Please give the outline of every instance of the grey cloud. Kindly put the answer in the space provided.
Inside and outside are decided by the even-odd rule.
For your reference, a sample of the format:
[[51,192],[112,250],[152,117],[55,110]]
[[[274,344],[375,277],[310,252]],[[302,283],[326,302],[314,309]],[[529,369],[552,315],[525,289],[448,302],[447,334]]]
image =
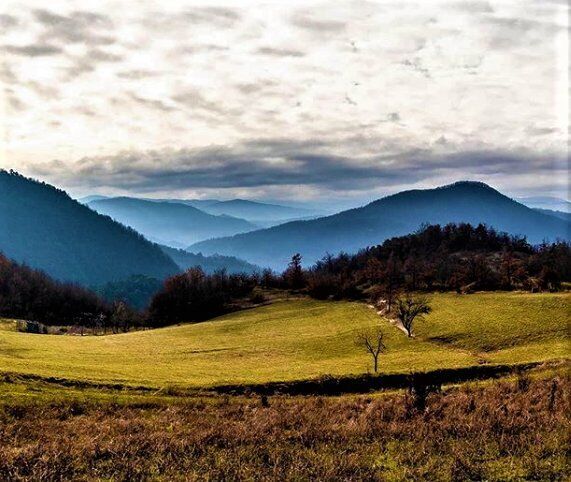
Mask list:
[[124,56],[104,51],[98,48],[92,48],[84,55],[77,57],[70,57],[72,63],[70,67],[68,67],[67,72],[70,77],[76,77],[89,72],[95,71],[99,63],[112,62],[120,62]]
[[334,20],[319,20],[313,17],[306,12],[298,12],[292,16],[291,23],[296,27],[310,31],[320,33],[339,33],[345,30],[346,26],[345,22]]
[[45,29],[41,37],[44,40],[57,41],[62,41],[66,43],[82,43],[86,45],[107,45],[115,42],[114,37],[109,34],[113,27],[113,23],[109,17],[98,13],[82,11],[77,11],[73,12],[67,16],[56,14],[47,10],[41,9],[34,11],[34,15],[37,21],[44,25]]
[[228,111],[223,108],[222,106],[215,102],[209,100],[201,93],[195,89],[186,89],[172,96],[172,100],[188,108],[197,109],[210,113],[219,114],[226,114]]
[[176,111],[177,109],[167,104],[163,101],[158,99],[151,99],[140,96],[134,93],[130,93],[129,96],[130,99],[144,106],[163,111],[164,112],[169,112]]
[[6,14],[0,14],[0,28],[7,29],[16,26],[19,22],[17,18],[13,16]]
[[44,83],[33,81],[27,81],[24,85],[33,91],[38,95],[42,97],[52,99],[58,97],[58,89],[52,86],[47,85]]
[[98,49],[92,49],[86,54],[85,58],[91,59],[92,61],[101,62],[118,62],[124,59],[122,55],[115,54]]
[[49,56],[56,55],[62,52],[62,49],[58,47],[53,45],[43,44],[30,44],[28,45],[19,46],[11,45],[6,45],[3,47],[6,52],[16,55],[31,57]]
[[4,89],[4,93],[8,102],[9,107],[17,111],[21,111],[25,110],[27,106],[18,96],[14,91],[14,90],[10,88]]
[[400,116],[398,112],[392,112],[387,115],[387,121],[392,122],[398,122],[401,120]]
[[142,22],[145,26],[154,30],[163,31],[166,29],[169,31],[178,30],[187,30],[194,25],[206,25],[221,28],[229,28],[235,25],[241,19],[241,15],[238,10],[229,8],[215,7],[194,7],[175,14],[170,14],[159,12],[152,12],[143,18]]
[[159,72],[152,71],[148,70],[130,70],[128,71],[118,72],[117,76],[124,79],[136,80],[158,76]]
[[196,23],[201,22],[221,24],[225,26],[230,26],[240,19],[241,15],[234,9],[218,7],[199,7],[187,10],[184,14],[184,17],[192,22]]
[[526,132],[528,135],[535,136],[540,136],[552,134],[558,132],[558,129],[553,127],[542,127],[535,126],[531,127],[527,127]]
[[257,50],[257,52],[263,55],[281,57],[302,57],[306,54],[298,50],[267,47],[262,47]]
[[410,59],[406,59],[401,63],[404,65],[419,73],[425,77],[427,78],[431,78],[430,72],[428,68],[423,67],[421,61],[418,57],[411,60]]
[[[105,185],[109,187],[139,191],[228,188],[255,188],[271,186],[308,185],[323,189],[336,189],[342,191],[375,187],[381,184],[408,184],[438,175],[463,177],[467,174],[476,175],[489,175],[514,171],[534,173],[546,169],[554,170],[554,159],[548,155],[539,156],[523,151],[517,152],[469,151],[438,155],[426,149],[405,149],[397,153],[380,153],[355,159],[335,154],[336,146],[321,140],[298,142],[279,139],[246,142],[233,146],[142,152],[125,152],[112,156],[81,159],[73,167],[74,175],[70,181],[80,182],[85,186]],[[70,169],[57,163],[37,166],[36,173],[66,176]]]
[[491,13],[495,11],[489,1],[475,0],[457,0],[455,1],[449,2],[443,7],[446,8],[462,11],[469,13]]

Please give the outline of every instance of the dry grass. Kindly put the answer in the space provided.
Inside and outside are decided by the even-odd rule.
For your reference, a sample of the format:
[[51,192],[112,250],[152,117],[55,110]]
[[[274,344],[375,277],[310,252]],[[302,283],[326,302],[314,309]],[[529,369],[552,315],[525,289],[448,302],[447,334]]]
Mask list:
[[317,397],[274,397],[266,401],[256,397],[246,398],[182,399],[177,402],[152,401],[127,404],[37,400],[33,402],[13,401],[0,407],[0,480],[252,480],[568,480],[571,473],[565,457],[569,445],[570,379],[563,374],[547,377],[504,381],[466,386],[431,395],[425,412],[414,411],[408,394],[396,393],[369,396],[329,398]]

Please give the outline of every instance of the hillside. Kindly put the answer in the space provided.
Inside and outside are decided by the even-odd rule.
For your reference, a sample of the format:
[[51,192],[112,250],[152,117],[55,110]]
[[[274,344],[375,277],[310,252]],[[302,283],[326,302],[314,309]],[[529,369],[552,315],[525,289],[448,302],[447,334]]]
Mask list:
[[233,199],[235,200],[221,201],[210,203],[202,207],[203,210],[212,214],[223,214],[243,218],[253,222],[272,222],[287,221],[296,218],[310,217],[317,214],[316,212],[308,209],[291,207],[280,205],[264,203],[241,199]]
[[534,208],[550,210],[555,211],[560,211],[566,213],[571,213],[571,203],[567,200],[555,197],[549,196],[536,196],[532,197],[517,198],[517,201],[529,207]]
[[183,270],[198,266],[202,268],[205,273],[210,274],[223,269],[230,273],[252,273],[260,270],[258,267],[235,257],[216,255],[208,256],[204,256],[200,253],[193,253],[180,249],[173,248],[161,245],[161,249]]
[[568,355],[567,317],[570,301],[570,294],[487,293],[474,295],[436,294],[432,296],[433,313],[418,325],[416,338],[411,339],[362,303],[317,301],[304,299],[277,302],[271,305],[233,313],[206,322],[116,335],[80,337],[49,335],[38,336],[10,331],[0,331],[0,372],[8,372],[131,385],[203,387],[228,383],[255,383],[305,379],[327,374],[334,375],[362,374],[371,368],[369,356],[354,343],[355,330],[373,325],[382,325],[388,351],[381,356],[380,369],[382,373],[404,373],[500,363],[505,364],[561,359]]
[[275,269],[283,269],[292,254],[298,252],[302,254],[306,265],[315,262],[327,253],[336,253],[341,251],[354,252],[369,245],[376,245],[388,238],[407,234],[415,231],[424,224],[445,224],[453,222],[462,222],[474,224],[484,223],[498,230],[517,235],[525,235],[531,243],[539,243],[546,239],[570,239],[570,223],[535,211],[511,199],[483,183],[473,182],[459,182],[450,185],[434,189],[405,191],[373,202],[365,206],[314,220],[292,222],[266,229],[229,237],[201,242],[190,246],[188,250],[211,254],[215,253],[240,257],[261,266],[269,266]]
[[0,249],[7,257],[41,270],[60,280],[77,282],[86,285],[96,285],[110,281],[124,279],[132,275],[141,274],[161,279],[178,271],[176,264],[156,246],[132,230],[115,222],[108,217],[100,215],[72,199],[64,192],[44,183],[37,182],[14,173],[0,171]]
[[89,202],[88,206],[99,213],[107,215],[124,224],[131,227],[153,241],[176,247],[184,247],[191,243],[215,237],[226,236],[253,230],[258,227],[246,220],[224,215],[212,215],[186,204],[171,202],[165,202],[123,197],[104,199]]
[[555,210],[538,208],[534,208],[534,210],[535,210],[546,215],[553,216],[557,218],[562,219],[567,221],[571,221],[571,213],[569,212],[559,211]]

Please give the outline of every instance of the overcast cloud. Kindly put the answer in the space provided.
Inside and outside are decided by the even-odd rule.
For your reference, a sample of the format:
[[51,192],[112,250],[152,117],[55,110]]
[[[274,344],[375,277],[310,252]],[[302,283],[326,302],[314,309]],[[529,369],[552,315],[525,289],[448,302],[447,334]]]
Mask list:
[[52,182],[78,195],[92,192],[187,196],[272,198],[357,203],[408,187],[433,186],[460,179],[481,179],[513,195],[552,194],[566,197],[568,186],[568,5],[557,1],[402,1],[280,2],[109,1],[85,2],[11,0],[0,5],[1,80],[0,165]]

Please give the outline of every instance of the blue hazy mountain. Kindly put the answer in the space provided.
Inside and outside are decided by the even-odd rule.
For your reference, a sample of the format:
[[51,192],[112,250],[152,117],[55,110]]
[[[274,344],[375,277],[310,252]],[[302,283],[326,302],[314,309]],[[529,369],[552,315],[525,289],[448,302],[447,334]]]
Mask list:
[[312,263],[327,253],[336,253],[341,251],[354,252],[363,247],[379,244],[387,238],[404,235],[415,231],[424,224],[446,224],[452,222],[481,223],[515,235],[525,235],[531,243],[538,243],[546,239],[570,239],[570,223],[531,209],[507,197],[484,183],[464,181],[434,189],[406,191],[380,199],[362,207],[344,211],[334,215],[307,221],[298,221],[244,234],[201,242],[188,247],[190,251],[199,251],[206,255],[215,253],[239,257],[261,266],[268,266],[277,269],[283,268],[293,253],[299,252],[303,255],[306,264]]
[[82,204],[89,204],[90,202],[97,201],[105,199],[108,199],[108,196],[100,195],[91,195],[80,198],[76,200]]
[[195,242],[216,237],[232,235],[257,229],[258,226],[245,220],[225,215],[213,215],[186,204],[176,202],[148,200],[125,197],[118,197],[93,201],[88,203],[89,207],[101,214],[105,214],[122,223],[133,228],[151,240],[166,245],[176,247],[183,247]]
[[568,221],[571,221],[571,212],[567,212],[554,210],[538,208],[532,208],[535,210],[544,214]]
[[32,180],[13,172],[0,171],[0,251],[13,260],[44,271],[57,279],[76,282],[86,285],[95,285],[117,280],[140,274],[161,279],[178,271],[178,267],[159,247],[131,229],[115,222],[111,218],[99,215],[87,207],[72,199],[64,192],[49,185]]
[[200,208],[209,213],[214,214],[223,214],[243,218],[253,222],[271,222],[287,221],[292,219],[310,217],[319,214],[314,210],[260,202],[241,199],[233,199],[235,200],[220,201],[203,205]]
[[518,198],[517,201],[529,207],[534,208],[554,211],[558,211],[566,213],[571,213],[571,202],[564,199],[559,198],[550,196],[536,196],[532,197]]
[[252,273],[261,271],[260,268],[254,265],[236,257],[219,255],[205,256],[200,253],[193,253],[180,249],[173,248],[165,246],[160,247],[179,267],[183,271],[193,267],[200,266],[205,273],[210,274],[222,270],[226,270],[229,274],[244,273]]

